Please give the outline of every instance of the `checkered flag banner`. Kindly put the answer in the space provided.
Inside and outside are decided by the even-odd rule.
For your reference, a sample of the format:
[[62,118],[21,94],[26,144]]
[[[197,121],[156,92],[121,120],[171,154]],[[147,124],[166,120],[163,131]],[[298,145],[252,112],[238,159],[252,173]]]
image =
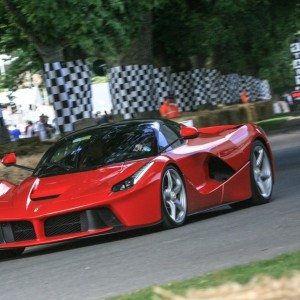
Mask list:
[[193,93],[194,89],[193,86],[192,71],[189,71],[185,72],[173,73],[171,77],[172,83],[172,87],[171,89],[174,96],[175,100],[181,111],[188,111],[192,110],[194,105],[193,102],[194,97]]
[[205,105],[208,103],[207,92],[205,86],[205,80],[204,80],[206,72],[205,69],[196,69],[192,71],[193,91],[193,100],[192,107],[193,105],[193,110],[195,110],[201,105]]
[[157,109],[156,101],[154,101],[154,91],[153,66],[149,65],[133,65],[129,66],[116,67],[109,70],[110,90],[114,114],[121,114],[126,120],[134,117],[137,112],[153,111]]
[[78,120],[92,117],[92,104],[91,100],[92,96],[91,91],[91,74],[86,60],[76,60],[76,61],[48,63],[44,64],[44,72],[46,89],[50,100],[53,104],[60,132],[68,132],[73,130],[73,124]]
[[222,75],[219,71],[207,69],[198,69],[184,72],[172,73],[170,67],[155,68],[151,65],[132,65],[112,68],[109,72],[110,84],[110,91],[115,114],[120,114],[126,119],[133,118],[139,112],[158,110],[161,102],[165,96],[172,94],[181,111],[189,111],[198,109],[200,105],[210,104],[210,105],[238,103],[240,100],[240,92],[245,88],[250,96],[250,101],[261,100],[266,100],[271,98],[269,83],[250,76],[242,76],[235,74]]
[[154,98],[155,104],[158,111],[161,102],[165,99],[163,98],[172,94],[172,87],[171,68],[169,67],[163,67],[159,68],[154,68],[153,70]]
[[224,99],[223,103],[227,104],[234,103],[239,103],[240,99],[240,94],[242,90],[241,85],[241,79],[239,75],[237,74],[227,74],[229,75],[224,75],[225,77],[226,86],[225,88],[227,93]]
[[266,80],[257,80],[259,81],[258,90],[259,94],[258,98],[262,100],[270,100],[272,98],[270,86],[268,81]]

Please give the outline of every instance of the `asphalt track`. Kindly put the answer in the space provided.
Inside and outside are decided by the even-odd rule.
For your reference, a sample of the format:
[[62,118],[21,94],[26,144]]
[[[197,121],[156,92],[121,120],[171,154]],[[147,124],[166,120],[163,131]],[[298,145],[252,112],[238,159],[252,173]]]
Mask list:
[[78,241],[28,249],[21,258],[0,260],[0,299],[99,299],[145,287],[154,284],[192,277],[217,269],[267,258],[289,251],[300,249],[300,130],[271,137],[276,164],[277,178],[272,203],[240,210],[225,208],[191,217],[185,226],[177,229],[163,231],[153,228],[103,237],[90,238]]

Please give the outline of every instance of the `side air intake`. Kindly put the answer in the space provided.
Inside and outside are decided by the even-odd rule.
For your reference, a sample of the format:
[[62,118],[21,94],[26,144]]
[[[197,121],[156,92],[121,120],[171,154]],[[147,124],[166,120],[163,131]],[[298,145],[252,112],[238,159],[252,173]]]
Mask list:
[[229,165],[219,158],[214,156],[213,156],[209,158],[208,166],[209,170],[209,174],[210,178],[211,178],[218,181],[223,182],[230,178],[230,177],[234,175],[235,172]]

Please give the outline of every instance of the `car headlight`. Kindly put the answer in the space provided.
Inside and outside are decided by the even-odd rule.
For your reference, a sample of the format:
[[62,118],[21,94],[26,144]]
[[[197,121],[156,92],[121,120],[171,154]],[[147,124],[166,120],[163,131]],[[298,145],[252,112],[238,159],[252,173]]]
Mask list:
[[153,164],[155,162],[149,162],[142,167],[136,172],[133,175],[118,183],[112,187],[112,191],[115,192],[126,190],[134,186],[142,177],[148,170]]

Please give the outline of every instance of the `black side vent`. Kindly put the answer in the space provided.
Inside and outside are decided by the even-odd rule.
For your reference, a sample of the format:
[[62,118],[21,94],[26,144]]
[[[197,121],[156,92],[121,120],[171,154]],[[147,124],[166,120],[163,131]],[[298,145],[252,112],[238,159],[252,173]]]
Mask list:
[[227,164],[224,161],[217,157],[212,156],[212,157],[209,158],[208,166],[209,170],[209,177],[218,181],[223,182],[230,178],[230,177],[234,175],[235,171]]

